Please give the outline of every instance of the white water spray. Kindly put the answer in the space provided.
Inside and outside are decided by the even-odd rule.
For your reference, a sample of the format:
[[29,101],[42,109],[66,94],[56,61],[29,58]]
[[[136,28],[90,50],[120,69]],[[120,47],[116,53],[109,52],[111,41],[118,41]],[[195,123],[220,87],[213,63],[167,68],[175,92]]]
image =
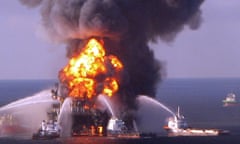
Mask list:
[[32,96],[31,96],[24,98],[21,99],[10,103],[4,106],[0,107],[0,113],[5,111],[8,110],[15,109],[16,111],[18,107],[21,107],[29,105],[44,103],[55,103],[59,101],[57,101],[52,99],[51,95],[50,90],[46,90],[42,91]]
[[160,102],[155,99],[151,98],[152,97],[145,96],[141,95],[143,96],[138,96],[137,99],[139,101],[141,101],[147,104],[152,105],[150,104],[156,105],[162,108],[171,114],[172,114],[173,117],[176,117],[176,114],[166,106]]
[[114,111],[110,100],[107,96],[101,94],[99,95],[97,100],[99,101],[104,105],[105,105],[113,117],[115,117],[116,116]]
[[166,126],[166,118],[174,116],[175,118],[175,113],[172,111],[166,106],[160,102],[148,96],[141,95],[136,98],[136,102],[138,103],[138,108],[136,116],[136,122],[138,126],[139,130],[139,132],[148,133],[155,133],[164,134],[166,133],[164,129],[163,128],[165,124]]
[[71,97],[67,97],[64,101],[61,107],[60,112],[58,118],[58,122],[62,129],[61,132],[61,136],[64,137],[69,137],[71,135],[72,123],[72,113],[71,111],[72,99]]

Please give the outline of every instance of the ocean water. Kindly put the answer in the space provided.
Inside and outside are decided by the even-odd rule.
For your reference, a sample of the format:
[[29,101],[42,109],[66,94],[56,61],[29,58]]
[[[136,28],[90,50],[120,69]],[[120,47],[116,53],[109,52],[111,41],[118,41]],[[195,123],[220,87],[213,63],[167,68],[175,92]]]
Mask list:
[[23,98],[34,95],[34,94],[38,93],[43,90],[48,89],[54,86],[54,84],[58,81],[56,80],[0,80],[0,106],[4,105],[17,100]]
[[176,111],[178,106],[180,107],[180,111],[185,117],[189,125],[193,127],[206,128],[211,128],[226,129],[231,130],[231,134],[240,134],[240,106],[235,106],[223,107],[222,101],[228,93],[232,92],[236,94],[238,102],[240,99],[240,79],[171,79],[162,82],[159,86],[158,92],[157,99],[172,109]]
[[[165,105],[173,111],[176,111],[178,106],[180,107],[180,111],[185,117],[190,126],[196,128],[212,128],[228,130],[231,132],[229,136],[209,137],[168,137],[164,136],[156,138],[127,139],[101,138],[63,138],[52,140],[42,140],[34,141],[29,139],[13,138],[0,138],[0,143],[67,143],[71,144],[76,143],[114,143],[118,144],[123,143],[159,143],[174,144],[187,143],[191,144],[206,143],[217,144],[240,143],[240,106],[227,107],[223,107],[222,101],[228,93],[233,92],[237,95],[237,100],[240,100],[240,79],[222,79],[165,79],[158,86],[156,99]],[[57,80],[0,80],[0,106],[2,106],[16,100],[33,95],[43,90],[53,87]]]

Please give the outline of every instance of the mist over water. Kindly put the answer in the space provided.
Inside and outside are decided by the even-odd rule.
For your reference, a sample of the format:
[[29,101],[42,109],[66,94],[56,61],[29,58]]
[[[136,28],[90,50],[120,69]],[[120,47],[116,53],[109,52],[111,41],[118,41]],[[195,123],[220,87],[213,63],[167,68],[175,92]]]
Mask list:
[[136,100],[138,105],[137,116],[136,121],[137,119],[137,124],[140,132],[153,133],[165,133],[163,126],[166,125],[167,121],[165,120],[170,117],[175,116],[175,113],[172,111],[166,106],[160,102],[148,96],[143,95],[139,95]]
[[52,104],[57,103],[59,103],[57,101],[52,99],[51,95],[51,91],[48,89],[37,93],[32,96],[26,97],[18,100],[14,102],[8,104],[4,106],[0,107],[0,111],[1,123],[0,125],[1,129],[0,136],[16,136],[21,135],[31,137],[33,133],[37,131],[40,127],[41,121],[47,119],[47,113],[50,109],[51,111]]
[[[12,121],[12,126],[14,123],[14,127],[13,131],[7,132],[1,131],[0,136],[17,136],[22,133],[26,137],[31,137],[33,133],[35,133],[40,127],[42,120],[48,120],[47,113],[51,108],[53,103],[58,103],[57,101],[52,99],[50,90],[47,89],[35,94],[35,95],[23,98],[1,107],[0,110],[0,117],[4,116],[7,118],[8,114],[11,119],[6,119]],[[165,123],[165,120],[170,116],[175,114],[169,109],[161,103],[154,99],[147,96],[139,96],[136,100],[139,109],[136,112],[136,120],[135,129],[141,132],[163,132],[162,128]],[[71,108],[72,102],[72,98],[69,97],[65,99],[63,104],[62,104],[58,118],[58,122],[62,129],[61,137],[68,137],[71,135],[72,117]],[[109,112],[113,117],[116,116],[113,104],[110,99],[103,95],[99,95],[98,100]],[[8,126],[10,123],[1,123],[1,127]],[[19,133],[19,127],[22,128]]]

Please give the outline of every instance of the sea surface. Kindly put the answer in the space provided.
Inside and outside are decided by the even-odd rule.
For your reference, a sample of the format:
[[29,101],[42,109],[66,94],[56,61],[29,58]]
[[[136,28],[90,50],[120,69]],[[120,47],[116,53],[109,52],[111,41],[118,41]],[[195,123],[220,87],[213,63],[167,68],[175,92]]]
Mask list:
[[[84,137],[62,138],[51,140],[33,140],[24,138],[6,137],[0,138],[0,144],[9,143],[23,144],[28,143],[41,143],[78,144],[102,144],[113,143],[111,144],[142,143],[181,144],[229,144],[240,143],[240,106],[223,107],[222,101],[228,93],[232,92],[236,94],[238,102],[240,99],[240,78],[233,78],[229,79],[225,78],[219,79],[164,79],[158,86],[156,99],[165,105],[174,112],[177,111],[177,107],[179,107],[181,112],[185,117],[190,126],[196,128],[212,128],[228,130],[230,131],[230,135],[224,136],[198,137],[172,137],[162,136],[154,138],[124,139],[97,137]],[[57,81],[58,80],[0,80],[0,106],[3,106],[9,103],[25,97],[31,96],[43,90],[52,88]]]

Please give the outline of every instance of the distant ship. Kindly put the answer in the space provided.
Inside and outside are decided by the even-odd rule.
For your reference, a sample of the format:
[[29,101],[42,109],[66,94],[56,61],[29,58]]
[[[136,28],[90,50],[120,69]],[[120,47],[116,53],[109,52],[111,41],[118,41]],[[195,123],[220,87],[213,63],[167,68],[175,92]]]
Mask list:
[[229,134],[229,131],[225,130],[213,129],[201,129],[193,128],[189,127],[183,115],[180,115],[180,110],[178,106],[178,110],[175,116],[169,118],[167,126],[164,126],[164,129],[168,132],[168,136],[213,136],[224,135]]
[[232,93],[229,93],[224,100],[222,100],[224,108],[225,107],[230,106],[234,106],[239,105],[238,101],[236,99],[236,94]]

